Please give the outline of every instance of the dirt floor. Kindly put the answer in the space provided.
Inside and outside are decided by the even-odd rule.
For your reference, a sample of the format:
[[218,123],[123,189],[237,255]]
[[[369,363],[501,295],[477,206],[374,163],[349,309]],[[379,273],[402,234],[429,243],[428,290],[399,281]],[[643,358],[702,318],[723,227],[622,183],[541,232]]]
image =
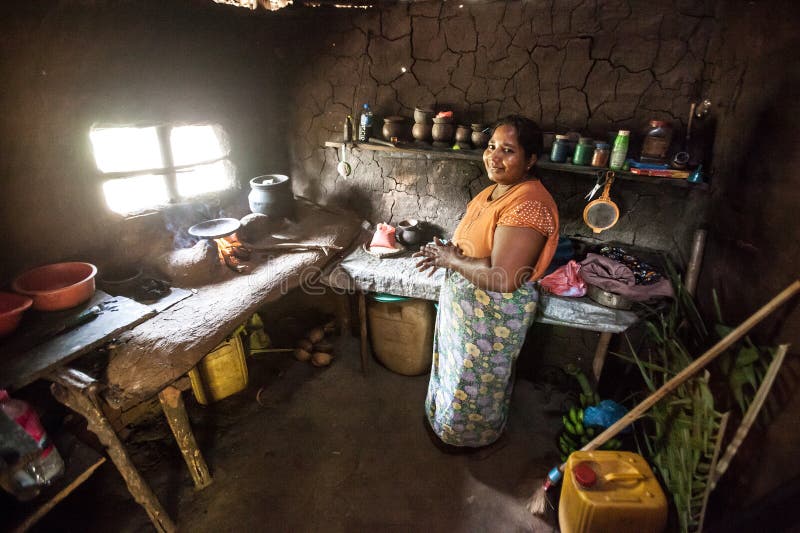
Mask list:
[[[423,405],[428,376],[406,377],[392,373],[372,360],[368,377],[361,375],[357,339],[341,338],[336,341],[337,358],[331,366],[322,370],[294,360],[290,354],[274,354],[249,362],[250,376],[248,389],[205,408],[196,403],[189,392],[185,394],[191,421],[214,479],[212,486],[196,493],[163,417],[136,427],[128,439],[134,460],[182,531],[505,531],[555,531],[554,516],[536,519],[524,507],[541,478],[556,461],[554,443],[564,394],[547,391],[526,380],[517,381],[505,443],[488,455],[447,455],[432,444],[423,424]],[[110,462],[41,521],[35,531],[151,531],[145,512],[130,498],[120,477]]]

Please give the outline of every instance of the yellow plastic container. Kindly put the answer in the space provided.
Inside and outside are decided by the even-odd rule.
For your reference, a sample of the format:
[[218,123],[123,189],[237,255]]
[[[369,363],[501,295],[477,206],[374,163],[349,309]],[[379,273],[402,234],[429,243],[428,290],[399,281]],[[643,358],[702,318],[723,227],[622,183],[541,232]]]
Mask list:
[[424,300],[398,297],[387,295],[372,295],[368,302],[367,311],[370,334],[374,355],[387,368],[399,374],[411,376],[423,374],[429,371],[431,366],[433,337],[435,322],[435,310],[432,302]]
[[242,390],[248,385],[248,372],[239,328],[235,333],[202,359],[200,363],[188,373],[194,395],[199,403],[206,405],[222,399]]
[[662,489],[646,461],[640,455],[630,452],[606,451],[578,452],[571,453],[566,465],[559,506],[559,524],[562,533],[660,533],[666,528],[667,514],[667,501]]

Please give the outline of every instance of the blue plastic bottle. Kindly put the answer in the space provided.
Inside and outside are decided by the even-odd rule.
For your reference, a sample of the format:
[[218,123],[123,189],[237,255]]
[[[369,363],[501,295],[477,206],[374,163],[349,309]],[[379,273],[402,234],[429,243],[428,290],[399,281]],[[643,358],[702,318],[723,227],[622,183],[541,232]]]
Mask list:
[[372,136],[373,118],[373,114],[368,104],[364,102],[362,112],[361,114],[358,132],[358,142],[368,142],[370,137]]

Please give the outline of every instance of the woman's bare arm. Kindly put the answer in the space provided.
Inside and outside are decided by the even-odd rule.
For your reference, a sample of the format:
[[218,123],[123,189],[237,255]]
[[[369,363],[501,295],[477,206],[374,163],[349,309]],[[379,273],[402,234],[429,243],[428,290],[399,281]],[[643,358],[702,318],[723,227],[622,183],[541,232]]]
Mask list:
[[479,288],[499,292],[513,292],[528,279],[548,239],[539,232],[531,228],[502,226],[498,226],[495,231],[493,248],[490,258],[471,258],[464,255],[460,249],[452,245],[446,245],[437,239],[431,244],[424,246],[414,256],[424,258],[416,264],[421,273],[431,268],[430,276],[438,267],[449,268],[459,273]]

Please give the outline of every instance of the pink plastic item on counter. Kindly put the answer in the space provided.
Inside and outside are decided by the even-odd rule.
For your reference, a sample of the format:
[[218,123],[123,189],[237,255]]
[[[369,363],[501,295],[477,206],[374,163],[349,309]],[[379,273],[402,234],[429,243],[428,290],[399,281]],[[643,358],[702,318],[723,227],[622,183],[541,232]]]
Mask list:
[[396,237],[395,235],[396,231],[393,226],[383,223],[378,223],[371,242],[369,247],[381,247],[393,249],[396,247]]
[[581,297],[585,295],[587,290],[586,285],[579,273],[582,265],[571,259],[568,263],[560,267],[550,274],[540,280],[540,286],[549,292],[560,296],[575,297]]

